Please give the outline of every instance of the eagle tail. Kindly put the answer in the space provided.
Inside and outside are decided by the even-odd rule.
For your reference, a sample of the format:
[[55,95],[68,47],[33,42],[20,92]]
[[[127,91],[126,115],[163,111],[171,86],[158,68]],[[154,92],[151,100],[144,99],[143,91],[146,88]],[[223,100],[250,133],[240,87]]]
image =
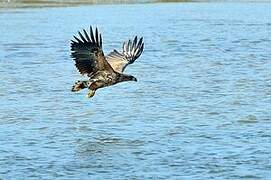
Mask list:
[[72,87],[71,91],[74,92],[76,92],[88,87],[87,85],[87,81],[77,81]]

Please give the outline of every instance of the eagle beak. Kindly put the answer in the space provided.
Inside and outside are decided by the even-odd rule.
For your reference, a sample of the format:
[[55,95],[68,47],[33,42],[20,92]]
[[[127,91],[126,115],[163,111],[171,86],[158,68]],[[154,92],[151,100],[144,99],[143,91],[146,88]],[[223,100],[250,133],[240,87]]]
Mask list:
[[137,82],[137,80],[134,76],[132,80],[136,82]]

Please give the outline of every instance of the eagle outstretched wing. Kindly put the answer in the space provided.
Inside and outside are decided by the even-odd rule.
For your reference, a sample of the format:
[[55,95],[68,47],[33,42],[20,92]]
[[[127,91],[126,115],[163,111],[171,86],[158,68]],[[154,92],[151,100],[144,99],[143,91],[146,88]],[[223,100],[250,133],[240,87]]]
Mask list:
[[114,70],[118,72],[122,73],[127,66],[127,65],[131,64],[140,56],[143,51],[144,48],[143,37],[140,38],[138,42],[137,41],[137,37],[136,35],[133,41],[129,40],[129,41],[123,43],[122,53],[121,53],[116,50],[114,50],[108,54],[106,58],[109,63]]
[[75,65],[80,73],[83,75],[87,75],[90,76],[95,73],[103,70],[110,71],[112,72],[113,70],[109,63],[107,62],[102,49],[102,39],[101,34],[99,34],[97,27],[95,31],[95,36],[94,34],[91,25],[90,28],[90,34],[89,36],[85,29],[83,29],[83,35],[80,31],[79,33],[78,31],[79,37],[74,36],[75,40],[71,40],[71,55],[75,62]]

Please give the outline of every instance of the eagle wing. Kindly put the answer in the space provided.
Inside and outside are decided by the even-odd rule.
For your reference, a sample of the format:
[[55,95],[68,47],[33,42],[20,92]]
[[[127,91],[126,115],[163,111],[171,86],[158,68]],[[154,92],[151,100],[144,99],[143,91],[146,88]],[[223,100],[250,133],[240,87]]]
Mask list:
[[102,48],[102,39],[101,34],[99,34],[97,27],[95,31],[95,36],[94,34],[91,25],[90,28],[90,34],[89,36],[85,29],[83,29],[83,35],[80,31],[79,33],[78,31],[79,37],[74,36],[75,40],[71,40],[71,55],[75,62],[75,66],[76,66],[78,70],[82,75],[86,75],[90,76],[95,73],[99,71],[108,71],[113,72],[113,70],[109,63],[106,61]]
[[133,41],[129,40],[129,41],[123,43],[122,53],[121,53],[116,50],[114,50],[107,55],[107,60],[111,66],[114,70],[120,73],[122,73],[127,66],[127,65],[131,64],[140,56],[143,51],[144,48],[143,37],[140,38],[138,42],[137,41],[137,37],[136,35]]

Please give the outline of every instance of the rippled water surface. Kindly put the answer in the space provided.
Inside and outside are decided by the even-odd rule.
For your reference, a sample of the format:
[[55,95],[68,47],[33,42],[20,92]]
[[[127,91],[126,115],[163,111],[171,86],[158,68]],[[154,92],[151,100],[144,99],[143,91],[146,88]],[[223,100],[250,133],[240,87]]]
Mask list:
[[[271,179],[271,55],[271,4],[267,3],[182,3],[167,4],[121,5],[105,5],[57,8],[29,9],[12,9],[0,11],[0,82],[0,179],[152,179],[261,179]],[[93,99],[85,99],[86,91],[74,94],[70,90],[73,83],[82,78],[76,70],[70,57],[69,44],[73,34],[82,28],[86,28],[90,25],[98,25],[103,34],[105,52],[121,47],[121,43],[137,34],[145,37],[145,51],[135,63],[127,68],[126,72],[137,77],[138,82],[129,82],[98,90]]]

